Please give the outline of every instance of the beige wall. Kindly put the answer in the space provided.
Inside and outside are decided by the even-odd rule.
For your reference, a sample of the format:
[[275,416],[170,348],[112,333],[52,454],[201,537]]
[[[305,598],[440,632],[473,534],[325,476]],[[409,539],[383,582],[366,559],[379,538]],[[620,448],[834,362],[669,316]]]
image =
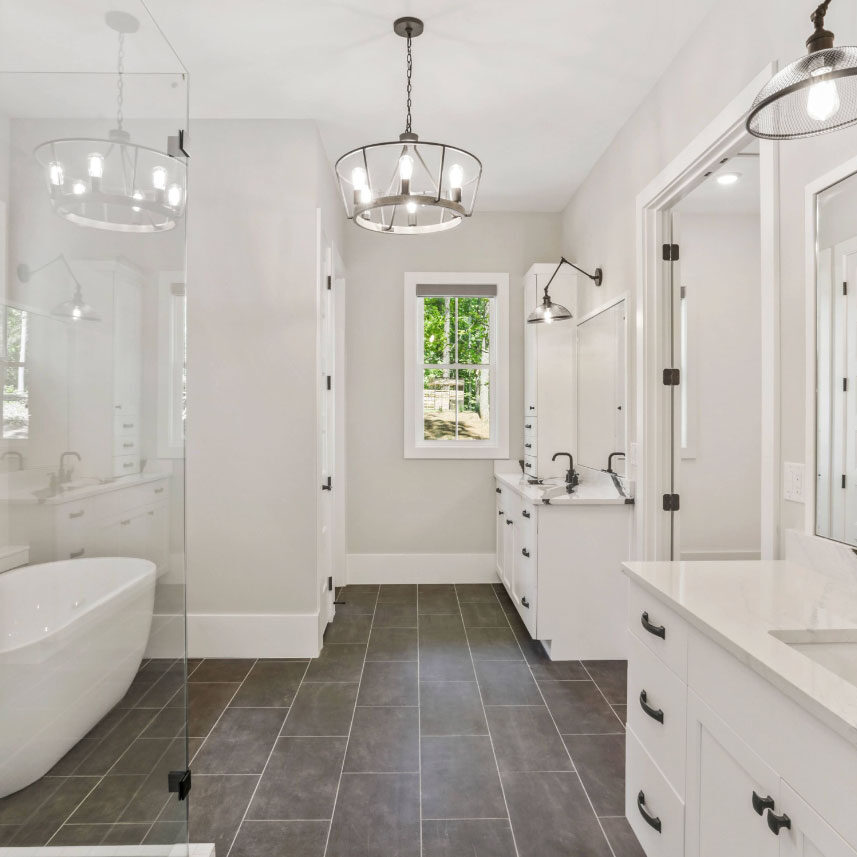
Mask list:
[[489,460],[404,460],[403,455],[403,280],[406,271],[507,272],[510,276],[510,457],[519,458],[522,454],[523,350],[521,277],[533,262],[548,262],[559,259],[559,215],[480,212],[454,231],[433,236],[387,236],[368,232],[350,225],[346,232],[347,304],[347,543],[348,553],[486,553],[494,550],[493,463]]
[[[563,216],[563,250],[587,266],[603,265],[605,272],[604,296],[634,289],[636,274],[635,200],[637,195],[771,61],[778,60],[781,67],[800,56],[811,27],[807,19],[810,10],[802,0],[720,0],[628,123],[624,126],[570,202]],[[781,295],[782,459],[797,462],[804,461],[804,188],[807,183],[854,155],[857,150],[857,128],[780,146],[780,247]],[[857,5],[845,3],[832,8],[826,22],[841,45],[857,42]],[[802,526],[804,506],[782,501],[782,528]]]

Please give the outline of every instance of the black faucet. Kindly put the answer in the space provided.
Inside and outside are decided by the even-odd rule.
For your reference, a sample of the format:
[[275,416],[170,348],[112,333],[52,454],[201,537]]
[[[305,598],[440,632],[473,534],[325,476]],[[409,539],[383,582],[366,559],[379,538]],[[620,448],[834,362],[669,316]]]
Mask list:
[[608,465],[606,471],[608,473],[616,473],[612,468],[612,461],[614,457],[618,457],[625,458],[625,453],[620,451],[618,452],[614,452],[609,454],[608,459]]
[[574,468],[574,462],[572,454],[567,452],[557,452],[552,457],[552,461],[555,461],[558,457],[567,456],[569,460],[569,468],[566,474],[566,484],[572,488],[579,484],[579,478]]

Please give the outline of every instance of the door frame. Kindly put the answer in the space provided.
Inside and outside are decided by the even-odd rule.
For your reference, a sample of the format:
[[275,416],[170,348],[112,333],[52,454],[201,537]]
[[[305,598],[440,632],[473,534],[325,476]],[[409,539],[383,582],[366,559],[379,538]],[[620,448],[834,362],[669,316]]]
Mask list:
[[[659,499],[674,451],[665,449],[664,441],[669,429],[662,378],[666,309],[664,295],[665,264],[660,253],[667,231],[670,208],[702,182],[713,165],[738,153],[753,139],[745,129],[746,114],[759,90],[777,70],[775,61],[763,68],[696,138],[638,194],[636,201],[637,272],[635,297],[636,315],[636,459],[635,557],[645,560],[669,559],[669,527],[665,523]],[[761,559],[776,559],[780,552],[780,456],[779,173],[778,144],[760,140],[761,302]]]

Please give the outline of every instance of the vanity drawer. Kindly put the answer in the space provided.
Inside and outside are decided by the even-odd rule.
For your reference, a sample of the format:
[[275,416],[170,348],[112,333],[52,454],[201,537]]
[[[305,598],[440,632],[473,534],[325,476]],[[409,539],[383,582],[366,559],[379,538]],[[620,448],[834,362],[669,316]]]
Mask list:
[[679,795],[675,792],[629,726],[626,733],[626,778],[625,789],[627,818],[647,857],[681,857],[684,852],[684,804]]
[[515,531],[515,543],[514,572],[512,596],[520,615],[532,637],[537,638],[537,611],[538,581],[537,544],[534,535],[535,531],[523,530],[516,522]]
[[139,455],[132,455],[113,456],[113,476],[118,477],[139,473],[140,469]]
[[524,454],[537,455],[537,419],[534,417],[524,421]]
[[536,455],[524,453],[524,469],[525,475],[529,478],[536,478],[537,474],[537,459]]
[[101,519],[143,507],[150,506],[167,501],[169,497],[168,481],[164,479],[156,481],[120,488],[105,493],[95,498],[95,507],[93,516]]
[[637,585],[632,583],[629,589],[628,601],[629,609],[628,618],[630,631],[682,680],[686,681],[687,669],[687,626],[683,619],[659,600]]
[[135,435],[114,436],[114,456],[124,456],[139,454],[139,440]]
[[91,499],[84,499],[79,501],[59,504],[54,512],[55,518],[56,559],[71,559],[81,557],[85,555],[91,529],[91,523],[93,516]]
[[629,633],[628,694],[627,722],[677,793],[683,797],[685,786],[686,730],[687,712],[687,686],[669,669],[634,635]]
[[139,435],[139,425],[137,416],[129,414],[117,414],[114,418],[114,436],[118,437]]

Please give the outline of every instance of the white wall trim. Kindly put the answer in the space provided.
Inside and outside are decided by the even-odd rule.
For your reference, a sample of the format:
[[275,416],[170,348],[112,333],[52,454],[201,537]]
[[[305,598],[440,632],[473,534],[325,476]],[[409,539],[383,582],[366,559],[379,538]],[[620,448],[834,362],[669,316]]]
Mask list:
[[208,657],[231,658],[313,658],[319,656],[318,635],[318,611],[306,614],[188,614],[187,621],[188,656],[193,658]]
[[491,583],[498,582],[496,570],[496,555],[492,553],[435,554],[349,554],[347,558],[348,582],[352,584],[435,583]]
[[697,561],[752,561],[760,559],[760,550],[728,550],[720,551],[714,550],[692,551],[681,551],[681,560],[686,562]]

